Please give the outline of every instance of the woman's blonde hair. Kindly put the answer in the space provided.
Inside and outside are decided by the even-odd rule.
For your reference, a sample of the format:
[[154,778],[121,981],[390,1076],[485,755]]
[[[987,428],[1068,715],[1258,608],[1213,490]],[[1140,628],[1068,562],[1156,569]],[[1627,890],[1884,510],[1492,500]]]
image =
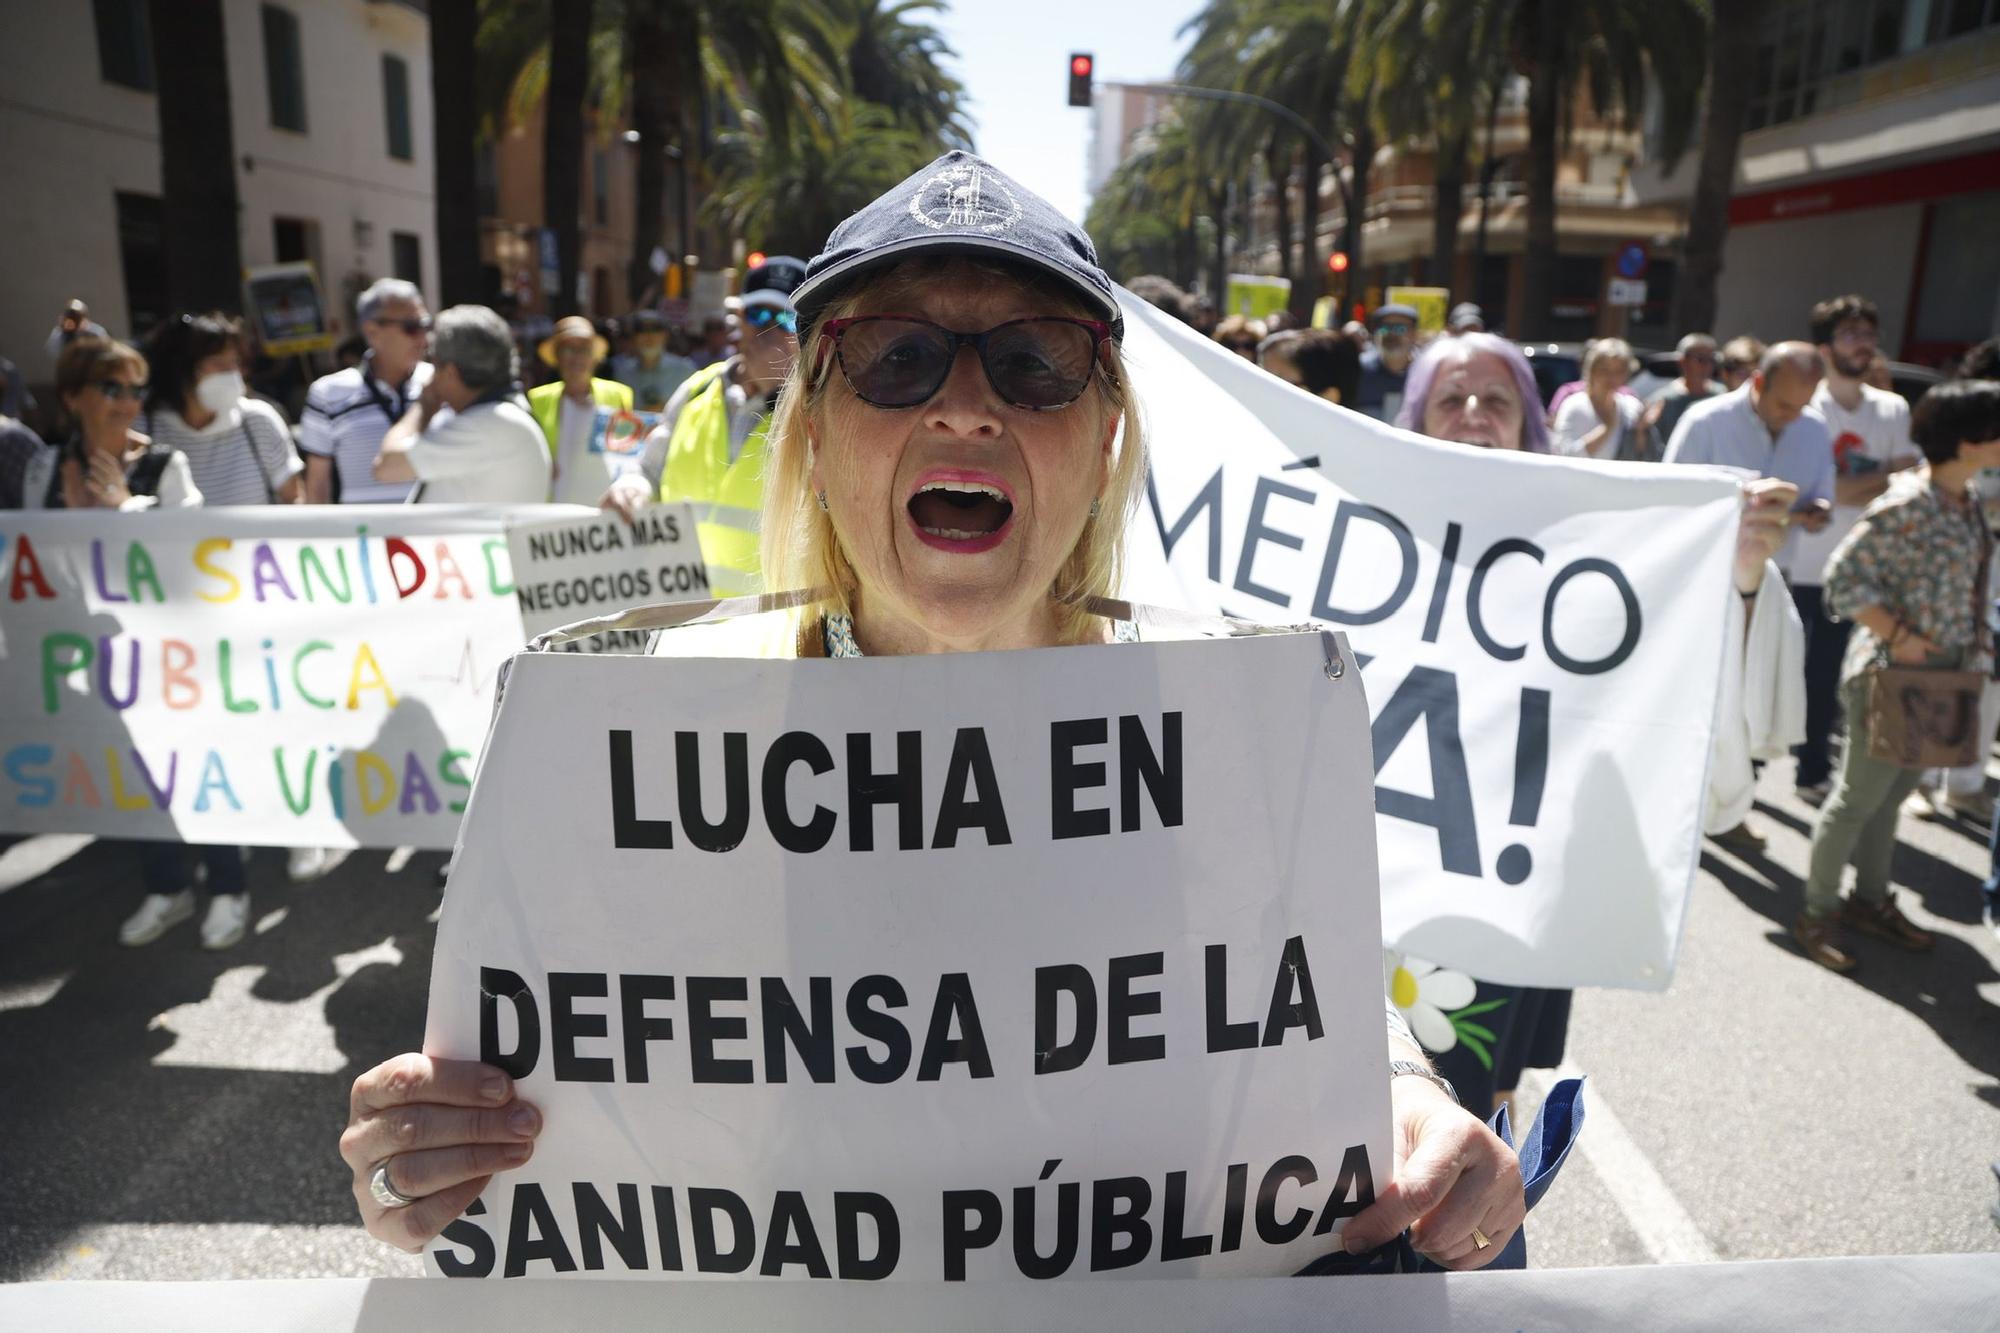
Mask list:
[[[857,578],[828,517],[812,493],[809,422],[824,431],[827,386],[840,372],[829,347],[822,353],[820,330],[827,320],[849,316],[869,305],[898,302],[946,277],[1001,287],[1028,287],[1048,304],[1050,313],[1094,317],[1094,313],[1058,282],[1008,263],[946,256],[907,260],[870,276],[831,305],[801,339],[800,354],[781,391],[767,434],[760,559],[766,591],[817,590],[816,598],[797,613],[808,623],[833,613],[851,614]],[[1058,634],[1061,642],[1089,642],[1095,618],[1083,605],[1091,596],[1114,596],[1122,575],[1124,534],[1141,494],[1145,465],[1144,433],[1117,342],[1108,341],[1097,363],[1095,380],[1103,401],[1104,419],[1123,417],[1096,515],[1087,523],[1050,591],[1059,608]]]

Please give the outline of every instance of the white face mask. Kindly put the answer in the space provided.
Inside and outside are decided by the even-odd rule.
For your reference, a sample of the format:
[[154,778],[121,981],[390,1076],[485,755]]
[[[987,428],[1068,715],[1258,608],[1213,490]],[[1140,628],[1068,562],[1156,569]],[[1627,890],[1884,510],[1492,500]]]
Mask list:
[[239,371],[217,372],[203,377],[195,385],[195,398],[205,410],[218,414],[226,412],[236,405],[244,395],[246,388],[245,380]]

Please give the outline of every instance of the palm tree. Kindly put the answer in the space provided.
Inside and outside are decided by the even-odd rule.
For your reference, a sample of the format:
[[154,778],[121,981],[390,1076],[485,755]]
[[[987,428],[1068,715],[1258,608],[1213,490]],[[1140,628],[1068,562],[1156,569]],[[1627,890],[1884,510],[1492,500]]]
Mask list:
[[840,41],[837,64],[845,67],[849,92],[860,99],[887,108],[897,123],[947,147],[971,148],[972,140],[965,113],[963,84],[945,68],[956,54],[931,24],[917,16],[943,10],[942,0],[820,0]]
[[552,313],[558,317],[576,312],[581,233],[580,213],[583,190],[583,163],[578,148],[583,139],[585,102],[589,84],[591,35],[596,0],[550,0],[550,29],[547,89],[544,113],[543,187],[545,224],[555,233],[559,265],[559,284],[552,303]]
[[[1374,132],[1369,120],[1375,78],[1370,70],[1351,83],[1350,74],[1359,37],[1385,0],[1213,0],[1182,29],[1194,39],[1178,75],[1182,82],[1256,94],[1286,106],[1314,125],[1328,142],[1351,144],[1350,168],[1365,192],[1368,161],[1374,150]],[[1319,272],[1318,223],[1322,176],[1329,166],[1343,195],[1349,231],[1357,237],[1363,196],[1307,142],[1305,149],[1297,273],[1304,280],[1293,287],[1293,308],[1304,314],[1316,294]],[[1271,127],[1255,112],[1235,112],[1235,117],[1260,141]],[[1273,178],[1281,182],[1289,177],[1289,162],[1272,163]],[[1254,149],[1239,142],[1236,150],[1245,160]]]
[[1722,251],[1728,228],[1728,208],[1752,86],[1755,40],[1768,9],[1768,0],[1733,0],[1730,4],[1715,6],[1709,48],[1707,98],[1700,156],[1675,299],[1675,327],[1689,331],[1711,331],[1716,320],[1718,283],[1722,269]]
[[1557,252],[1555,187],[1558,154],[1582,92],[1598,116],[1638,123],[1649,84],[1659,96],[1659,155],[1669,167],[1685,150],[1692,132],[1703,73],[1707,15],[1703,0],[1522,0],[1514,14],[1512,40],[1517,60],[1524,63],[1529,77],[1526,252],[1520,334],[1528,339],[1548,336]]
[[162,209],[167,288],[171,308],[179,310],[241,309],[241,279],[238,206],[230,104],[222,0],[151,0],[149,14],[160,136]]
[[432,0],[429,4],[435,205],[440,304],[446,306],[482,300],[476,178],[477,116],[474,104],[474,77],[478,15],[478,0]]
[[935,155],[937,144],[898,122],[885,106],[850,98],[836,101],[823,115],[787,121],[788,137],[781,138],[756,112],[747,113],[743,127],[720,135],[713,161],[719,184],[706,205],[711,216],[770,253],[816,254],[835,225],[918,170]]
[[1093,199],[1084,224],[1107,270],[1122,278],[1160,272],[1184,288],[1194,288],[1199,266],[1200,224],[1209,201],[1210,169],[1182,118],[1173,114],[1147,132],[1149,140],[1118,167]]
[[669,149],[675,150],[684,198],[689,175],[709,148],[703,130],[719,118],[741,123],[752,110],[766,129],[783,140],[798,118],[824,114],[840,94],[835,65],[826,59],[828,15],[816,0],[625,0],[629,26],[631,106],[638,158],[632,294],[636,297],[651,277],[645,266],[662,235],[661,210]]
[[1399,0],[1378,8],[1363,36],[1355,67],[1373,69],[1376,122],[1383,137],[1391,141],[1429,140],[1433,148],[1435,205],[1428,277],[1438,285],[1452,286],[1474,133],[1505,76],[1507,26],[1515,0]]

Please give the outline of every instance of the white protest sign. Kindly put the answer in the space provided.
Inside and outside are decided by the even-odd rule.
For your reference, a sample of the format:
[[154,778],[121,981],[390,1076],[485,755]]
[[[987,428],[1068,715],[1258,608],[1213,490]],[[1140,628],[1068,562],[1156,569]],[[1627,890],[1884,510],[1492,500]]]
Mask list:
[[512,663],[438,931],[425,1051],[508,1067],[547,1126],[528,1165],[500,1175],[428,1250],[427,1268],[453,1276],[614,1275],[938,1279],[1285,1274],[1338,1247],[1337,1228],[1389,1181],[1387,1076],[1365,707],[1356,671],[1328,667],[1334,636],[1307,632],[1232,640],[838,661],[523,654]]
[[[628,522],[614,513],[582,512],[570,517],[510,522],[506,530],[525,632],[530,638],[563,625],[645,604],[704,598],[710,596],[707,569],[702,559],[691,507],[682,504],[648,506]],[[643,652],[651,635],[646,631],[612,631],[563,645],[569,651]]]
[[1729,578],[1739,501],[1736,481],[1712,470],[1557,459],[1430,441],[1342,410],[1283,383],[1127,295],[1127,359],[1152,451],[1149,494],[1130,532],[1129,598],[1286,623],[1310,618],[1347,629],[1364,663],[1373,721],[1386,944],[1491,981],[1544,986],[1666,986],[1696,862],[1726,616],[1742,612]]
[[120,514],[12,511],[0,515],[0,707],[8,717],[0,752],[0,832],[64,832],[256,845],[451,847],[490,717],[496,669],[523,642],[502,522],[504,514],[562,512],[545,507],[410,506],[272,507]]

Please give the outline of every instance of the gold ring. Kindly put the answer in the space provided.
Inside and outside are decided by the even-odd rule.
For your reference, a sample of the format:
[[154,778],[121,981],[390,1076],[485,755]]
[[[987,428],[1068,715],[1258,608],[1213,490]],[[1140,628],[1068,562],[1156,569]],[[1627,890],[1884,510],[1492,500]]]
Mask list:
[[1472,1232],[1472,1236],[1476,1249],[1482,1251],[1491,1246],[1492,1242],[1481,1230],[1475,1227]]

